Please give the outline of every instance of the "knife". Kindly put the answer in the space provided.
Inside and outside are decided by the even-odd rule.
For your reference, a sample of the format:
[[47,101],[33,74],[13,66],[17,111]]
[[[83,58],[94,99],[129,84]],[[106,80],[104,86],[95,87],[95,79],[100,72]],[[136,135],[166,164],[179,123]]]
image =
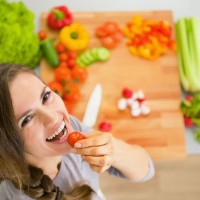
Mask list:
[[99,111],[100,105],[101,105],[102,97],[102,89],[101,84],[97,84],[94,88],[89,98],[89,100],[87,104],[83,119],[82,121],[84,125],[91,127],[93,127],[95,125]]

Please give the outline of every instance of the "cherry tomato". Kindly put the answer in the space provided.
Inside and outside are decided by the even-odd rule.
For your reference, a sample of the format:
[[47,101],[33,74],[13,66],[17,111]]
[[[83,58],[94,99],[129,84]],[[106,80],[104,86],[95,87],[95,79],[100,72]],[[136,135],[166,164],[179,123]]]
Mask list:
[[63,95],[63,99],[68,101],[72,103],[75,103],[79,101],[77,100],[79,100],[81,96],[80,91],[77,85],[78,84],[70,83],[65,86],[65,91]]
[[63,66],[58,66],[60,67],[56,68],[54,72],[55,80],[59,81],[60,83],[64,85],[69,82],[70,82],[72,78],[71,76],[71,72],[67,67]]
[[59,58],[60,62],[67,62],[68,58],[68,57],[67,53],[63,52],[59,54]]
[[67,64],[68,68],[72,69],[76,66],[76,62],[74,58],[70,58],[69,60],[68,58]]
[[59,54],[64,52],[65,51],[65,47],[62,43],[58,43],[55,47],[57,52],[59,53]]
[[85,136],[79,132],[73,132],[69,134],[67,138],[67,140],[70,146],[74,147],[74,145],[76,142],[85,138]]
[[64,92],[64,89],[61,83],[55,80],[53,81],[51,81],[48,85],[52,91],[56,93],[60,96],[62,97]]
[[117,42],[110,36],[106,36],[106,37],[101,38],[101,41],[104,47],[105,46],[107,48],[112,49],[116,47],[117,46]]
[[87,78],[88,76],[88,72],[86,68],[80,67],[76,67],[71,71],[72,73],[72,77],[78,81],[79,82],[84,82]]
[[43,40],[47,38],[47,32],[45,30],[41,30],[38,32],[38,36],[40,40]]
[[67,52],[68,58],[71,59],[69,58],[74,59],[75,59],[77,55],[76,51],[73,51],[71,50]]

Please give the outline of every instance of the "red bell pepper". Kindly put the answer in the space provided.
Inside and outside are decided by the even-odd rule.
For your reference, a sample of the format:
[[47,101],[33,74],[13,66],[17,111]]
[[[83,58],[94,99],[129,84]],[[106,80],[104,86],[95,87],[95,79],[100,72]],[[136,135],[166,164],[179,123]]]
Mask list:
[[55,7],[54,7],[48,15],[47,21],[50,28],[54,29],[58,29],[57,30],[72,23],[73,19],[72,14],[68,9],[66,6],[57,6]]

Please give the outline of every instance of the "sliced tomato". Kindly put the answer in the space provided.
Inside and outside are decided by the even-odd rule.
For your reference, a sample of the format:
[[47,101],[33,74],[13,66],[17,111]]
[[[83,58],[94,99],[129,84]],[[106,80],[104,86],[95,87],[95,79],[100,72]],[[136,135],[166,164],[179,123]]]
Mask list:
[[102,25],[100,28],[99,26],[96,30],[96,36],[102,38],[100,37],[104,37],[108,35],[108,34]]
[[106,36],[108,37],[104,37],[101,39],[102,45],[106,47],[107,48],[112,49],[116,47],[117,46],[117,42],[110,36]]
[[117,23],[115,22],[113,22],[109,21],[111,22],[106,22],[104,25],[104,30],[109,34],[114,34],[114,33],[119,31],[119,28]]
[[62,97],[64,92],[64,88],[62,84],[59,82],[55,80],[53,81],[51,81],[48,85],[51,90],[56,93],[60,96]]

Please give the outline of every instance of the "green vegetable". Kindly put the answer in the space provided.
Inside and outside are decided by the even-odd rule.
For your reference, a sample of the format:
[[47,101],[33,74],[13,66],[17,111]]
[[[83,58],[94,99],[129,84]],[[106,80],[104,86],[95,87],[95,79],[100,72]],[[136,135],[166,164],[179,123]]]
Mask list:
[[50,65],[51,67],[56,68],[58,66],[59,62],[58,55],[53,44],[52,40],[48,38],[42,41],[41,42],[41,48],[45,57],[47,61]]
[[178,52],[179,71],[181,83],[185,91],[192,92],[192,93],[200,91],[200,39],[200,35],[199,37],[200,29],[200,18],[191,17],[189,18],[181,18],[177,21],[176,26],[176,33]]
[[23,64],[29,67],[34,68],[38,64],[41,57],[40,44],[39,38],[34,32],[34,14],[26,8],[22,2],[15,2],[9,3],[5,0],[0,0],[0,11],[1,15],[0,20],[0,63],[12,63]]
[[78,55],[76,60],[78,65],[81,66],[86,67],[95,62],[102,61],[107,61],[110,57],[110,52],[107,48],[103,47],[96,47],[89,49],[83,52],[79,55]]

